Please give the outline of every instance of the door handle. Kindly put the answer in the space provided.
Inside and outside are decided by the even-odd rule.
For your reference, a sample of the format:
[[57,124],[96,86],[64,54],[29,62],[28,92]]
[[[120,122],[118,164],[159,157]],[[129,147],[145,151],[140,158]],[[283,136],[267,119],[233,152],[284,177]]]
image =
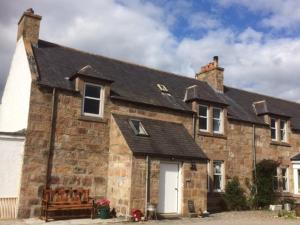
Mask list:
[[178,188],[173,188],[177,191],[178,191]]

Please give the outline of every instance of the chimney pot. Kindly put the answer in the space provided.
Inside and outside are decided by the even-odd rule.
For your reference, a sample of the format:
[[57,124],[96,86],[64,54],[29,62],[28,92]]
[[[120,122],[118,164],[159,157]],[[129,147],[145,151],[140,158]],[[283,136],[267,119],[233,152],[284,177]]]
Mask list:
[[218,60],[219,60],[218,56],[214,56],[213,59],[215,66],[218,67]]

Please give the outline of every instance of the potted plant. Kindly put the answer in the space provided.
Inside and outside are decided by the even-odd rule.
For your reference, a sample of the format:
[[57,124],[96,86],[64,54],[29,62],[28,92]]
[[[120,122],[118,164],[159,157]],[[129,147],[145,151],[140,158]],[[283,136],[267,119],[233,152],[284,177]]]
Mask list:
[[102,219],[106,219],[110,218],[110,201],[107,199],[100,199],[96,201],[96,208],[97,216]]

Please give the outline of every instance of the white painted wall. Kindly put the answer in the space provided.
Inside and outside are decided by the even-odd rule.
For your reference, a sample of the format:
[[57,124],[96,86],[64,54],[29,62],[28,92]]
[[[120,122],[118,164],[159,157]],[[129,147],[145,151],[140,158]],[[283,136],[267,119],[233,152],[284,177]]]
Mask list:
[[27,57],[23,40],[21,37],[17,43],[15,52],[12,61],[9,74],[4,91],[2,99],[2,103],[0,111],[0,131],[11,132],[22,130],[27,128],[27,124],[29,108],[29,104],[31,85],[31,74]]
[[23,160],[25,137],[19,137],[4,135],[0,135],[0,180],[1,185],[0,186],[0,198],[9,197],[19,197],[20,185],[21,176],[21,172]]

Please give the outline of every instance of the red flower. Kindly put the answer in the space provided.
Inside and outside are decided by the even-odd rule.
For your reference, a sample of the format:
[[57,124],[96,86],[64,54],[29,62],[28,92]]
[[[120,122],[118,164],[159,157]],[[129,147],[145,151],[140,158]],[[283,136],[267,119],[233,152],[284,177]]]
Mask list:
[[109,206],[110,202],[109,200],[104,198],[105,199],[98,199],[96,202],[97,206]]

